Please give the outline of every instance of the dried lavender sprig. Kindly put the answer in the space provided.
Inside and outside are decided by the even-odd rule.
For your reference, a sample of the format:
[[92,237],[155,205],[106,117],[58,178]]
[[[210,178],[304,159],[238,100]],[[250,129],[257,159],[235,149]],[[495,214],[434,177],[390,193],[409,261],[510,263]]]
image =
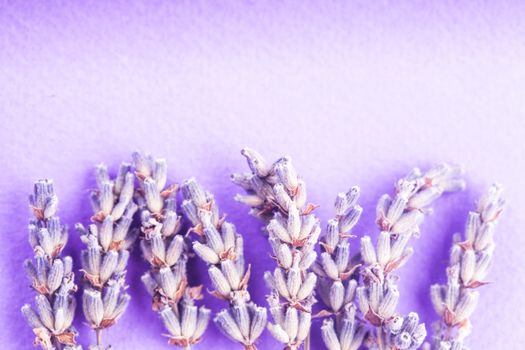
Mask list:
[[[375,341],[370,347],[377,346],[379,350],[392,348],[387,341],[389,337],[388,329],[384,327],[385,322],[396,316],[396,310],[399,294],[395,285],[395,277],[390,274],[405,264],[413,253],[413,248],[407,246],[411,237],[419,234],[419,226],[423,221],[425,213],[431,210],[427,207],[444,193],[462,190],[465,186],[465,181],[458,176],[463,172],[459,167],[442,164],[429,170],[423,174],[416,168],[406,176],[398,181],[396,185],[396,196],[392,199],[386,194],[381,197],[377,206],[377,222],[381,230],[375,248],[369,235],[361,238],[361,258],[363,262],[361,286],[357,288],[357,294],[360,307],[365,319],[372,325],[377,327],[374,337]],[[419,338],[415,342],[405,344],[409,349],[418,347],[423,340]]]
[[361,253],[365,268],[365,274],[374,275],[374,269],[380,269],[385,276],[404,265],[413,252],[412,247],[406,247],[411,237],[419,234],[419,227],[423,220],[426,213],[432,210],[428,207],[444,193],[462,190],[465,186],[465,181],[458,176],[462,173],[461,168],[444,164],[432,168],[423,174],[416,168],[406,176],[398,181],[396,185],[396,194],[393,199],[387,194],[383,195],[379,200],[376,211],[376,219],[381,231],[375,251],[369,236],[364,236],[361,240]]
[[202,286],[192,287],[188,286],[187,273],[188,249],[186,241],[181,233],[181,218],[178,214],[176,196],[178,189],[177,185],[166,186],[167,178],[167,165],[165,159],[156,159],[150,155],[144,155],[136,151],[133,155],[135,171],[141,187],[136,190],[136,199],[140,206],[141,230],[141,245],[144,258],[150,263],[150,270],[142,276],[142,280],[152,297],[153,308],[159,315],[169,333],[169,344],[189,349],[201,340],[209,321],[211,311],[203,306],[197,307],[194,301],[202,298],[201,290]]
[[56,215],[58,204],[58,198],[54,192],[53,181],[45,179],[34,182],[34,193],[29,196],[29,201],[34,217],[29,224],[29,241],[34,251],[34,262],[29,259],[24,262],[26,272],[31,282],[31,286],[38,294],[35,298],[35,310],[30,304],[25,304],[21,309],[35,335],[35,343],[48,350],[62,349],[80,349],[75,340],[77,333],[72,324],[74,317],[76,302],[74,295],[77,288],[74,282],[74,274],[72,270],[72,260],[70,256],[62,257],[60,255],[68,239],[68,230],[66,226],[61,224],[60,219]]
[[252,172],[250,173],[238,173],[232,174],[231,178],[234,183],[242,187],[249,194],[245,195],[237,194],[234,199],[251,207],[250,214],[251,214],[267,222],[271,220],[276,212],[286,213],[291,202],[298,209],[302,209],[305,214],[310,213],[316,207],[311,204],[306,204],[307,198],[306,186],[303,180],[298,177],[294,167],[292,166],[290,157],[285,156],[270,164],[257,152],[249,148],[243,148],[240,153],[245,157]]
[[234,225],[220,218],[219,209],[214,197],[210,192],[204,191],[194,178],[185,181],[182,186],[182,191],[184,199],[182,206],[184,213],[193,225],[192,231],[200,235],[200,240],[193,242],[193,250],[208,266],[209,275],[215,290],[211,294],[229,303],[229,308],[221,310],[216,316],[214,320],[219,329],[229,338],[240,343],[248,350],[255,350],[257,340],[263,332],[267,322],[267,313],[265,308],[261,307],[250,301],[250,295],[247,289],[250,275],[250,265],[245,266],[243,239],[242,235],[237,232]]
[[353,302],[357,283],[356,279],[349,279],[360,265],[359,262],[353,261],[350,255],[350,245],[348,241],[352,236],[351,231],[358,221],[362,212],[362,208],[357,203],[360,191],[358,187],[354,186],[346,193],[339,193],[336,199],[335,206],[336,216],[328,222],[325,234],[320,243],[323,251],[318,262],[313,267],[316,274],[320,277],[318,290],[321,297],[330,310],[323,314],[336,314],[348,304]]
[[[350,278],[360,266],[359,262],[353,261],[350,255],[350,245],[348,241],[352,236],[351,231],[358,221],[363,210],[357,203],[360,192],[359,187],[354,186],[347,192],[339,193],[335,201],[335,217],[328,222],[326,233],[320,243],[323,251],[318,262],[314,266],[314,270],[319,277],[318,292],[329,310],[323,310],[317,314],[318,317],[335,316],[335,329],[333,320],[324,320],[322,329],[325,345],[330,349],[358,349],[365,334],[365,330],[355,318],[355,308],[353,304],[358,281]],[[335,341],[338,337],[339,341]]]
[[[274,323],[269,323],[268,328],[274,337],[289,349],[298,349],[308,337],[310,333],[312,305],[316,302],[314,289],[318,278],[311,268],[317,257],[315,250],[321,232],[319,220],[312,212],[315,206],[311,204],[306,204],[306,187],[304,182],[298,175],[289,157],[283,157],[270,165],[255,151],[245,148],[241,153],[246,157],[253,174],[233,175],[232,179],[251,194],[247,196],[237,196],[236,199],[251,206],[251,213],[268,222],[266,229],[269,234],[269,241],[278,266],[274,271],[265,273],[265,278],[272,292],[268,299]],[[309,347],[308,340],[305,347]]]
[[82,302],[84,315],[89,325],[96,332],[96,349],[103,349],[101,334],[103,330],[113,326],[124,313],[129,303],[130,297],[126,292],[127,288],[125,278],[130,246],[134,244],[137,235],[129,229],[138,206],[132,200],[134,189],[134,178],[129,164],[123,163],[120,167],[116,178],[111,180],[106,166],[102,164],[97,166],[95,170],[97,186],[97,190],[92,191],[90,197],[94,214],[91,218],[93,222],[87,229],[81,224],[75,225],[86,247],[81,254],[85,287]]
[[471,324],[469,320],[477,305],[479,294],[475,289],[486,284],[485,279],[489,271],[495,247],[494,238],[495,229],[505,202],[501,195],[503,187],[494,183],[478,202],[477,210],[469,213],[464,234],[465,238],[462,242],[459,234],[455,234],[450,256],[450,260],[447,269],[448,280],[446,285],[435,284],[431,288],[431,300],[440,319],[434,326],[435,332],[431,344],[426,344],[426,349],[441,350],[449,349],[458,350],[467,349],[463,345],[463,340],[471,333]]

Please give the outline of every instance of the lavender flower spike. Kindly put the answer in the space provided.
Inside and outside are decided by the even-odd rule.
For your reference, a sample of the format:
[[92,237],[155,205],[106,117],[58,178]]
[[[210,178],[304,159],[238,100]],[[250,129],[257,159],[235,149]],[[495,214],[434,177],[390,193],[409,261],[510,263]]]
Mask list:
[[256,305],[250,301],[250,295],[247,288],[250,276],[250,264],[246,267],[244,256],[243,237],[236,230],[235,226],[221,218],[217,204],[212,194],[203,190],[201,186],[193,178],[183,182],[182,191],[184,199],[182,206],[184,213],[193,225],[192,229],[201,239],[193,242],[193,251],[207,264],[210,278],[215,289],[211,294],[229,303],[228,308],[220,311],[216,316],[214,320],[219,329],[229,338],[243,345],[246,350],[255,350],[257,340],[262,333],[267,323],[267,313],[265,308]]
[[141,231],[141,246],[144,257],[150,264],[150,270],[142,276],[142,280],[152,297],[153,308],[159,315],[169,333],[169,344],[189,349],[200,341],[207,327],[210,316],[210,309],[195,306],[195,301],[202,298],[201,292],[202,286],[194,287],[188,287],[187,275],[188,247],[184,237],[181,233],[181,218],[177,213],[177,207],[176,196],[178,189],[176,185],[166,187],[167,175],[167,165],[165,159],[156,159],[151,156],[135,152],[133,156],[135,172],[141,186],[136,191],[136,199],[140,207]]
[[90,198],[94,213],[92,217],[93,224],[89,225],[87,229],[81,224],[75,225],[82,241],[86,246],[81,255],[85,285],[82,303],[84,315],[90,327],[94,329],[96,334],[96,346],[91,347],[95,349],[104,349],[101,338],[102,330],[113,326],[123,314],[129,303],[130,297],[126,292],[126,284],[125,279],[127,262],[129,257],[129,250],[135,242],[136,234],[130,231],[130,227],[133,216],[137,209],[136,205],[132,200],[134,188],[134,177],[130,170],[130,165],[123,162],[115,179],[110,179],[106,166],[100,165],[96,167],[96,178],[98,189],[92,192]]
[[306,203],[307,197],[306,187],[304,181],[298,177],[289,157],[283,157],[272,164],[267,163],[260,154],[253,150],[245,147],[241,152],[246,158],[252,173],[233,174],[231,177],[232,181],[243,188],[247,193],[247,195],[236,195],[234,199],[251,207],[251,214],[267,222],[271,220],[276,212],[280,212],[286,214],[290,205],[298,209],[302,209],[302,214],[307,214],[315,209],[315,205]]
[[[417,349],[424,340],[424,325],[418,326],[418,337],[411,337],[409,341],[400,339],[392,340],[393,333],[388,323],[400,316],[396,312],[399,293],[395,284],[397,279],[392,273],[405,264],[413,253],[412,247],[407,246],[410,239],[419,234],[419,227],[424,218],[424,214],[430,211],[427,207],[445,192],[462,190],[465,186],[464,180],[458,177],[462,172],[460,168],[443,164],[430,169],[424,174],[416,168],[405,177],[399,180],[396,185],[396,194],[393,199],[386,194],[381,197],[377,206],[377,222],[381,230],[375,248],[370,237],[366,236],[361,238],[361,257],[363,264],[361,271],[363,277],[360,285],[356,290],[359,307],[365,318],[370,324],[376,327],[373,343],[370,348],[385,349],[390,349],[394,346],[405,349]],[[407,318],[411,315],[413,319],[419,319],[415,313],[410,313]]]
[[76,304],[74,293],[77,289],[74,280],[74,274],[72,270],[72,260],[70,256],[60,257],[68,238],[68,228],[61,224],[59,218],[56,214],[58,203],[58,199],[54,192],[52,180],[37,180],[34,185],[34,192],[29,198],[30,206],[34,215],[29,224],[29,240],[34,252],[34,259],[25,261],[25,268],[31,283],[31,287],[36,291],[35,306],[25,304],[21,309],[35,335],[35,343],[47,350],[64,349],[73,350],[82,348],[76,344],[75,338],[77,333],[72,325]]
[[[335,201],[335,217],[328,222],[326,233],[320,243],[323,251],[319,260],[314,266],[314,270],[319,277],[318,290],[321,297],[328,309],[317,313],[318,317],[334,316],[335,320],[325,320],[322,327],[323,338],[328,349],[357,349],[361,344],[366,333],[365,329],[355,317],[355,308],[353,304],[358,283],[356,279],[351,278],[360,266],[359,262],[350,257],[350,246],[348,239],[352,236],[351,231],[358,221],[363,210],[357,203],[360,192],[359,187],[354,186],[347,192],[339,193]],[[335,341],[337,337],[339,341]]]
[[[289,157],[282,157],[270,166],[257,152],[245,148],[242,153],[247,159],[253,174],[233,175],[232,179],[248,191],[249,196],[236,196],[237,200],[244,202],[252,207],[252,213],[266,221],[270,244],[278,266],[273,272],[267,271],[265,275],[266,282],[272,291],[268,299],[274,323],[269,324],[268,328],[274,337],[289,349],[298,349],[308,337],[310,333],[312,305],[316,302],[314,290],[317,282],[317,275],[310,270],[317,257],[315,249],[321,232],[319,220],[312,212],[316,206],[306,203],[306,187],[304,182],[298,175]],[[304,348],[310,348],[307,340]]]
[[435,325],[435,332],[431,344],[425,344],[425,350],[439,350],[444,349],[463,350],[468,348],[463,346],[464,339],[471,333],[470,315],[474,312],[478,302],[479,294],[476,289],[486,284],[485,279],[490,267],[495,246],[493,238],[496,226],[505,203],[501,196],[502,187],[495,183],[478,202],[477,210],[469,213],[466,224],[464,241],[457,233],[454,237],[454,243],[451,250],[449,265],[447,269],[448,280],[446,285],[435,284],[431,288],[431,300],[440,319]]

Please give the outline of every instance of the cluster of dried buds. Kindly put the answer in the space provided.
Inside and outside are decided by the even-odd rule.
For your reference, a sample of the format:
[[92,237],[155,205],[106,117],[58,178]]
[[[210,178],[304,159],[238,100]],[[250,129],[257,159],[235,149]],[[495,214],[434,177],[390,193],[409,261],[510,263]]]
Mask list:
[[356,350],[360,348],[367,331],[362,325],[360,325],[356,317],[356,309],[352,303],[348,303],[339,312],[335,320],[335,324],[332,318],[325,319],[321,328],[322,336],[326,347],[330,350]]
[[[361,258],[364,265],[361,269],[361,286],[357,288],[357,296],[359,305],[365,319],[372,325],[376,327],[376,333],[372,337],[372,343],[380,349],[395,349],[397,345],[389,345],[390,333],[385,325],[392,320],[399,316],[396,312],[396,308],[399,297],[399,293],[395,284],[397,277],[391,274],[404,265],[413,253],[413,248],[407,245],[411,237],[419,235],[419,227],[423,220],[425,213],[430,211],[429,206],[444,193],[462,190],[465,185],[464,180],[459,177],[461,169],[457,167],[442,164],[422,173],[416,168],[406,176],[398,181],[396,185],[396,196],[392,198],[386,194],[381,197],[378,203],[376,212],[378,225],[381,230],[375,248],[369,236],[364,236],[361,240]],[[426,334],[422,324],[418,329],[417,337],[412,337],[411,342],[407,342],[406,349],[417,349],[425,339],[421,334]]]
[[463,349],[463,339],[470,334],[471,326],[469,319],[477,305],[479,294],[475,289],[486,284],[485,279],[490,267],[495,246],[493,239],[496,225],[504,206],[504,201],[501,197],[502,187],[496,184],[491,186],[485,195],[480,200],[476,210],[469,213],[466,225],[464,241],[460,238],[459,233],[455,235],[450,255],[450,261],[447,270],[448,280],[446,285],[435,284],[431,288],[431,298],[435,309],[440,318],[434,327],[436,332],[431,344],[426,347],[434,350]]
[[[414,350],[419,349],[427,334],[425,326],[423,323],[419,323],[419,317],[417,313],[411,312],[404,318],[398,315],[390,319],[385,323],[382,342],[387,349],[406,350]],[[370,349],[378,349],[377,344],[376,344]]]
[[34,215],[29,225],[29,240],[34,252],[34,260],[25,260],[25,269],[31,282],[31,286],[37,293],[34,308],[27,303],[21,309],[33,331],[35,335],[35,345],[39,345],[44,349],[49,350],[62,349],[73,350],[80,349],[75,340],[76,332],[72,325],[76,306],[76,302],[73,294],[76,290],[72,268],[72,260],[70,256],[60,257],[68,238],[68,232],[67,227],[61,224],[58,216],[56,216],[58,201],[51,180],[39,180],[34,183],[34,192],[29,198],[30,206]]
[[250,277],[250,265],[246,266],[244,256],[243,238],[236,230],[235,226],[220,217],[218,206],[212,194],[205,190],[193,178],[183,182],[182,191],[184,200],[182,206],[185,215],[193,225],[191,230],[200,238],[193,242],[193,250],[208,266],[208,273],[214,288],[210,293],[216,297],[229,303],[229,308],[221,310],[216,316],[214,321],[220,330],[229,338],[241,344],[247,349],[256,349],[256,342],[266,326],[267,318],[267,313],[265,308],[257,306],[252,302],[247,288]]
[[135,170],[140,186],[136,191],[136,199],[140,207],[141,235],[141,246],[144,258],[150,263],[150,270],[142,276],[142,280],[152,297],[153,308],[159,315],[169,333],[169,344],[189,349],[200,341],[207,327],[211,311],[203,306],[197,307],[194,301],[202,299],[201,286],[190,288],[187,278],[188,247],[184,237],[180,232],[182,227],[181,218],[177,213],[177,203],[176,196],[178,191],[176,185],[166,186],[167,180],[167,165],[165,159],[156,159],[150,155],[146,155],[136,152],[133,156]]
[[251,207],[250,214],[266,221],[271,220],[276,212],[287,213],[291,201],[298,208],[304,208],[302,213],[306,214],[312,211],[316,207],[311,204],[306,204],[307,196],[305,182],[298,177],[289,157],[283,157],[272,164],[268,164],[258,152],[248,148],[244,148],[240,153],[245,156],[252,173],[238,173],[232,174],[231,178],[233,182],[243,188],[249,194],[245,195],[237,194],[234,199]]
[[458,177],[461,173],[461,168],[442,164],[429,170],[423,174],[416,168],[405,177],[399,180],[396,185],[396,194],[393,199],[387,194],[383,195],[379,200],[376,211],[376,219],[381,231],[377,243],[377,251],[374,250],[369,236],[364,236],[361,240],[361,252],[364,263],[365,274],[368,279],[378,279],[373,276],[379,271],[386,275],[401,267],[413,253],[413,249],[407,245],[411,237],[419,235],[419,226],[424,218],[424,214],[430,211],[428,207],[444,193],[462,190],[465,186],[464,180]]
[[115,179],[110,179],[106,165],[100,165],[96,167],[96,175],[97,189],[91,192],[91,202],[94,214],[91,218],[93,222],[86,228],[81,224],[75,225],[86,248],[81,252],[82,269],[85,285],[82,301],[84,315],[89,325],[96,333],[96,344],[92,347],[99,350],[104,348],[101,341],[101,331],[115,324],[117,320],[121,317],[129,304],[130,296],[125,292],[126,286],[125,277],[129,253],[128,249],[134,244],[136,236],[130,229],[133,217],[137,209],[136,204],[132,201],[134,189],[134,178],[129,164],[122,163]]
[[[363,210],[357,203],[361,191],[358,187],[354,186],[347,192],[342,192],[337,195],[335,202],[335,217],[328,221],[326,232],[320,243],[323,251],[318,262],[314,266],[314,270],[320,278],[318,285],[318,293],[329,310],[323,310],[316,315],[319,317],[334,316],[336,328],[332,319],[324,321],[322,329],[326,347],[330,349],[358,349],[366,333],[364,328],[355,319],[355,309],[353,303],[358,282],[352,277],[361,264],[351,257],[349,238],[353,237],[351,231],[357,223]],[[339,343],[335,341],[339,337]]]
[[245,196],[238,195],[235,199],[251,206],[251,214],[267,221],[268,237],[277,266],[274,272],[265,272],[265,278],[272,291],[268,299],[274,323],[268,325],[269,332],[288,349],[298,349],[309,336],[312,316],[312,306],[316,301],[314,292],[317,282],[317,276],[311,269],[317,257],[315,250],[321,231],[319,220],[312,212],[316,206],[307,203],[305,182],[298,177],[289,157],[282,157],[270,165],[256,152],[246,148],[241,152],[246,158],[252,172],[248,174],[236,174],[232,176],[233,181],[241,186],[249,193]]
[[426,329],[424,324],[419,324],[419,317],[417,313],[411,312],[404,318],[396,313],[396,309],[400,296],[398,290],[391,277],[388,277],[383,284],[375,282],[370,283],[368,286],[361,286],[357,288],[357,298],[359,307],[368,322],[378,328],[373,338],[368,340],[368,348],[376,350],[388,349],[395,350],[412,350],[419,349],[426,336]]

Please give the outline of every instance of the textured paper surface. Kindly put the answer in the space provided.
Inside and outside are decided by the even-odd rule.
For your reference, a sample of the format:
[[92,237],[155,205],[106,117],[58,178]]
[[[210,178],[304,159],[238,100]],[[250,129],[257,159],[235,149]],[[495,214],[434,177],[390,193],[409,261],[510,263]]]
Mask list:
[[[473,2],[343,2],[311,1],[290,3],[276,2],[136,2],[118,1],[65,3],[26,1],[19,4],[0,2],[0,159],[3,169],[0,179],[1,261],[0,314],[3,349],[31,349],[32,333],[20,315],[19,307],[33,298],[22,270],[22,261],[32,253],[26,239],[29,214],[26,199],[35,178],[53,177],[61,201],[59,214],[71,227],[77,222],[89,223],[88,189],[94,188],[93,165],[104,161],[112,171],[137,148],[168,159],[170,180],[179,182],[193,175],[215,194],[222,209],[246,237],[247,257],[254,269],[250,289],[256,301],[264,306],[267,291],[260,276],[273,266],[259,221],[247,215],[247,208],[231,200],[237,189],[228,181],[230,172],[248,169],[238,151],[249,144],[272,160],[282,154],[290,154],[308,186],[310,201],[320,205],[318,213],[324,223],[332,214],[331,207],[336,193],[360,184],[365,213],[355,233],[378,235],[374,223],[374,203],[383,192],[391,192],[394,181],[415,165],[424,168],[442,160],[464,164],[469,188],[463,193],[443,197],[423,226],[421,239],[414,241],[415,255],[400,274],[401,312],[418,311],[428,326],[435,318],[427,297],[430,283],[444,281],[448,247],[453,233],[462,230],[467,212],[492,180],[504,183],[509,206],[498,230],[495,263],[489,279],[492,283],[482,288],[480,305],[473,318],[474,331],[468,343],[473,349],[520,349],[525,342],[523,289],[525,285],[524,185],[525,93],[525,7],[522,1]],[[136,249],[128,272],[132,304],[120,322],[103,335],[106,342],[118,349],[168,348],[160,320],[150,310],[150,300],[139,279],[147,267]],[[211,325],[198,349],[226,349],[234,346]],[[80,307],[75,321],[82,345],[88,345],[95,337],[84,324]],[[192,283],[209,283],[201,262],[192,261]],[[77,268],[81,244],[73,229],[66,253],[74,255]],[[280,349],[266,332],[260,343],[260,349]],[[203,301],[217,312],[222,304],[208,294]],[[319,336],[319,322],[314,322],[314,338]],[[320,341],[314,339],[314,349],[322,349]]]

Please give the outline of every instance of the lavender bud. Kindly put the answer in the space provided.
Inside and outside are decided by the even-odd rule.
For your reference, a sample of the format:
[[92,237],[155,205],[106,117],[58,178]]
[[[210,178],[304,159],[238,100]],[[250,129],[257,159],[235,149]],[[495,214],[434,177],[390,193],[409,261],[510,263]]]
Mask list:
[[333,260],[329,253],[325,252],[321,254],[321,260],[324,271],[331,279],[335,280],[339,279],[339,271],[336,264]]
[[211,313],[211,311],[210,310],[206,308],[201,306],[199,309],[198,317],[197,322],[193,336],[194,339],[200,339],[204,333],[207,327]]
[[399,292],[395,286],[391,286],[388,290],[383,300],[382,300],[378,310],[378,314],[385,319],[387,319],[391,317],[395,311],[399,298]]
[[307,273],[306,277],[299,290],[297,294],[297,299],[299,300],[303,300],[312,294],[317,282],[317,277],[314,272],[311,272]]
[[279,162],[275,164],[275,170],[280,180],[289,192],[294,192],[298,185],[298,177],[296,172],[289,158],[284,158]]
[[362,213],[363,209],[359,205],[355,205],[340,221],[339,228],[341,232],[348,232],[355,226],[359,219]]
[[112,275],[114,273],[115,269],[117,266],[119,257],[117,252],[113,251],[108,251],[104,257],[100,268],[100,280],[103,282],[107,281]]
[[300,218],[298,209],[293,205],[289,205],[288,210],[288,224],[287,228],[288,232],[292,239],[292,240],[299,239],[300,230],[301,226],[301,220]]
[[269,223],[267,227],[267,229],[271,235],[273,235],[278,238],[282,241],[287,243],[291,243],[292,239],[289,234],[285,227],[282,226],[276,219],[272,219]]
[[267,321],[267,312],[265,308],[261,307],[254,307],[252,320],[250,330],[250,342],[253,343],[262,333],[266,325]]
[[245,303],[241,302],[236,305],[234,305],[232,309],[232,313],[242,335],[244,339],[248,339],[250,335],[250,317],[248,309]]
[[206,238],[206,244],[211,248],[218,254],[219,254],[223,252],[225,247],[220,234],[214,226],[209,226],[204,229],[204,234]]
[[367,264],[371,265],[377,263],[376,254],[370,238],[369,236],[365,236],[361,238],[361,254],[364,262]]
[[338,312],[343,305],[344,299],[344,294],[345,292],[344,287],[341,281],[334,281],[330,289],[329,295],[330,305],[332,309],[334,312]]
[[196,306],[184,305],[183,308],[182,313],[181,328],[181,332],[184,337],[188,338],[192,337],[195,331],[195,326],[196,328],[198,310]]
[[213,285],[218,292],[222,295],[226,297],[228,297],[231,290],[230,283],[229,285],[228,281],[221,271],[217,267],[213,266],[210,266],[208,270],[209,275]]
[[175,337],[179,337],[182,335],[180,323],[177,317],[173,311],[170,307],[166,306],[159,313],[160,316],[166,328],[170,333],[171,335]]
[[295,339],[297,335],[298,331],[298,310],[292,307],[289,307],[286,309],[283,327],[287,334],[290,339]]
[[214,320],[214,321],[218,327],[225,335],[229,337],[233,340],[239,342],[244,342],[242,334],[238,326],[233,318],[227,310],[223,308],[217,315]]
[[21,309],[22,312],[26,318],[28,322],[33,329],[38,328],[45,327],[39,317],[33,310],[29,304],[25,304]]
[[54,329],[54,318],[53,311],[49,302],[47,298],[43,295],[37,295],[35,298],[35,305],[40,319],[47,329]]
[[160,213],[163,208],[163,201],[157,188],[155,181],[151,178],[147,177],[143,183],[144,193],[148,209],[153,213]]
[[334,328],[333,321],[330,319],[324,319],[322,327],[321,325],[321,329],[323,340],[326,346],[329,350],[341,350],[341,347],[336,333]]
[[267,329],[268,327],[268,329],[272,335],[278,342],[286,344],[290,342],[290,338],[287,333],[280,325],[276,324],[273,324],[269,323]]
[[103,317],[104,310],[100,292],[92,289],[85,289],[83,297],[83,304],[84,312],[86,319],[90,322],[92,327],[98,327],[102,321]]
[[208,202],[206,195],[204,191],[194,178],[190,178],[183,183],[182,188],[183,197],[194,202],[197,207],[204,207]]
[[238,290],[240,284],[241,278],[241,277],[236,267],[234,262],[231,260],[226,260],[222,262],[221,263],[221,269],[223,274],[226,278],[231,287],[232,290]]
[[55,259],[57,260],[54,260],[50,271],[48,276],[47,283],[48,288],[50,292],[51,293],[55,292],[60,286],[62,282],[62,280],[64,276],[64,266],[63,262],[59,259]]

